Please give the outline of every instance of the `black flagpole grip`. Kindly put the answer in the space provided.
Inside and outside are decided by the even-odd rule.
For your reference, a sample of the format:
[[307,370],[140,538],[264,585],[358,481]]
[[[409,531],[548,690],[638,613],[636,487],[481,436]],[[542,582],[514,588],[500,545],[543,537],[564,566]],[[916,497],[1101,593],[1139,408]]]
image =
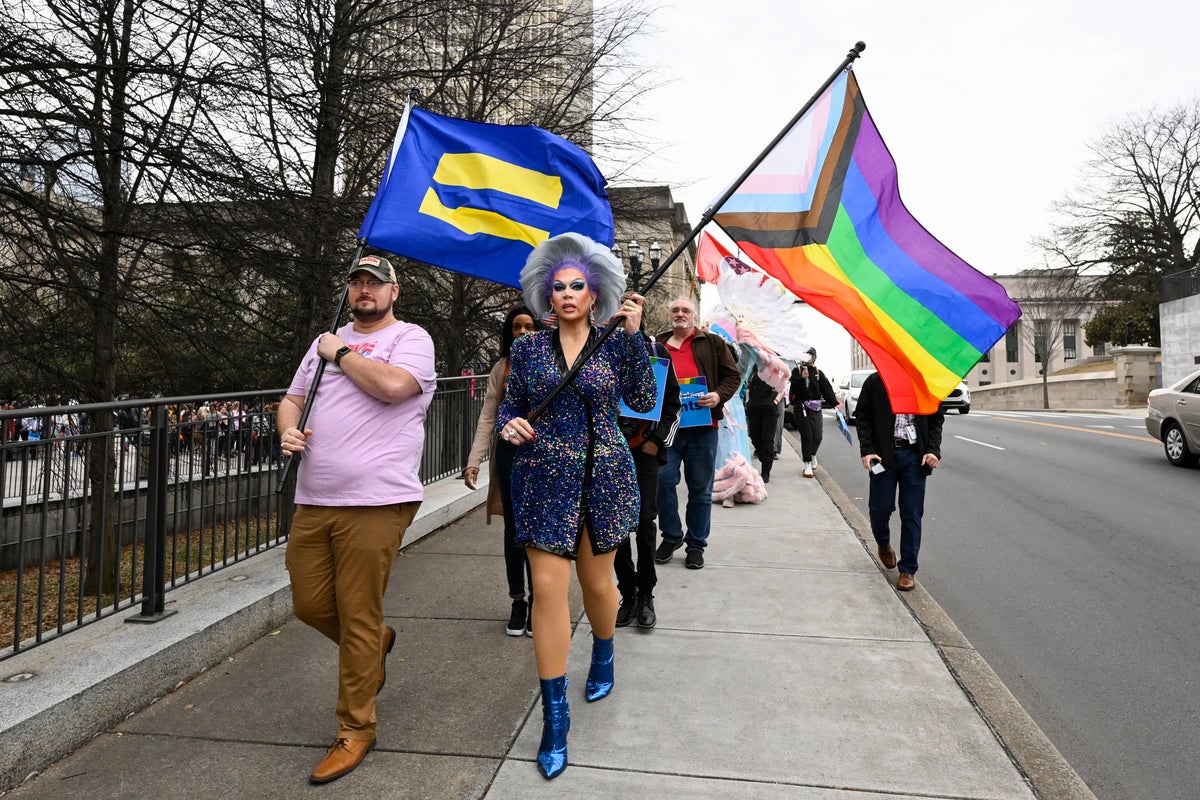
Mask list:
[[[305,429],[319,386],[328,363],[325,359],[320,358],[312,382],[309,388],[297,427],[301,432]],[[292,466],[300,459],[300,454],[294,453],[284,457],[276,486],[276,494],[283,494]],[[329,333],[336,333],[348,306],[349,285],[343,280],[343,289],[340,302],[331,322]],[[351,273],[361,257],[366,244],[366,239],[359,239],[346,276]]]

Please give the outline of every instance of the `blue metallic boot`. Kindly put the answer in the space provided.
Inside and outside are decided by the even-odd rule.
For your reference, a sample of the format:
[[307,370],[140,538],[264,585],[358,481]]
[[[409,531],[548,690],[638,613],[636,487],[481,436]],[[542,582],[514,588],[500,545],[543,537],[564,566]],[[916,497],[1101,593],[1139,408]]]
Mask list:
[[569,706],[566,694],[567,680],[564,675],[556,678],[540,680],[543,709],[543,731],[537,757],[539,769],[547,779],[553,778],[565,770],[567,763],[567,736],[570,726]]
[[614,684],[614,660],[613,637],[606,639],[598,639],[593,633],[593,649],[591,665],[585,687],[585,695],[588,702],[593,702],[605,697],[612,691]]

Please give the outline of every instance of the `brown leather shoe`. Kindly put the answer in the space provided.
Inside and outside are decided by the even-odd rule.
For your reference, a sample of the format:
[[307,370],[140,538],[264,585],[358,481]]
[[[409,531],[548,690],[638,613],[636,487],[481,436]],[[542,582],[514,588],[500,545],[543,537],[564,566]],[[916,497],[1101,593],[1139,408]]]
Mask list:
[[369,741],[337,738],[330,747],[325,756],[314,769],[310,775],[310,784],[324,784],[337,779],[354,770],[361,762],[367,753],[374,749],[376,743],[374,739]]
[[912,591],[915,587],[915,580],[913,574],[904,573],[900,573],[897,581],[896,588],[900,591]]
[[384,686],[386,679],[386,660],[387,656],[393,649],[396,639],[397,634],[394,628],[388,626],[386,629],[388,633],[388,641],[386,649],[381,659],[377,690],[377,696]]
[[892,569],[896,567],[897,563],[897,557],[893,548],[889,545],[878,545],[878,557],[883,566],[887,569]]

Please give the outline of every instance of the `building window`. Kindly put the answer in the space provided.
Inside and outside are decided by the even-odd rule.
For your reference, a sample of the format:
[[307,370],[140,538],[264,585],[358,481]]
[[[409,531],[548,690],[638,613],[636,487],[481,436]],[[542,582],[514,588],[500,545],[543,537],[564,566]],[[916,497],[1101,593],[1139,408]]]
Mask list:
[[1034,358],[1035,362],[1046,364],[1046,350],[1048,335],[1048,320],[1034,320]]
[[1077,358],[1077,350],[1076,337],[1077,325],[1075,320],[1066,320],[1063,324],[1063,345],[1064,359],[1073,359]]
[[1092,344],[1092,355],[1095,357],[1104,357],[1106,354],[1106,343],[1102,342]]
[[1019,361],[1018,323],[1014,322],[1007,331],[1005,337],[1006,363],[1015,363]]

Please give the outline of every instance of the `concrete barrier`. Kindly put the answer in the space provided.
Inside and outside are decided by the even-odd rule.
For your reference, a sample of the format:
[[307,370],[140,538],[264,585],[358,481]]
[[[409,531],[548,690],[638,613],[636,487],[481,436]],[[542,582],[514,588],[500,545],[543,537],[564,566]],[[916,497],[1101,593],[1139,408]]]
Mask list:
[[[1116,407],[1117,381],[1115,372],[1111,370],[1106,372],[1077,374],[1062,376],[1050,376],[1047,381],[1050,409],[1087,409],[1110,410]],[[972,407],[981,410],[1027,410],[1044,408],[1043,383],[1040,378],[1035,380],[1016,381],[971,388]]]

